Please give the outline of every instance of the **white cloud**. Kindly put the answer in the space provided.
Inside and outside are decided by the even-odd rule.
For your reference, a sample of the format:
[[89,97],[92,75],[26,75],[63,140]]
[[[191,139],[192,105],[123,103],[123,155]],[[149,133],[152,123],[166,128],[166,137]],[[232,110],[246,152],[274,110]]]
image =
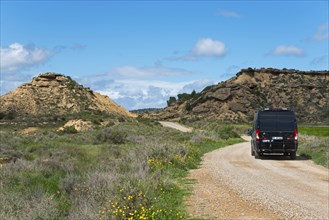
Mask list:
[[270,54],[277,56],[294,56],[299,57],[304,55],[304,49],[291,45],[278,45]]
[[[116,102],[121,105],[130,110],[136,109],[147,108],[160,108],[165,107],[170,96],[175,96],[180,93],[186,92],[189,93],[193,91],[193,90],[200,91],[205,87],[215,82],[208,80],[201,80],[182,82],[170,82],[154,80],[116,80],[118,81],[113,81],[102,88],[100,88],[96,91],[108,96]],[[90,86],[93,88],[93,85]]]
[[238,18],[241,16],[237,13],[232,11],[226,11],[220,10],[218,13],[218,15],[225,17],[234,18]]
[[209,38],[204,38],[206,39],[202,39],[197,42],[192,51],[192,55],[199,56],[212,56],[219,57],[224,55],[226,51],[225,45],[224,43],[220,41],[216,41]]
[[180,60],[187,61],[192,61],[197,60],[203,57],[220,57],[224,56],[227,52],[226,46],[223,42],[218,40],[214,40],[210,38],[206,38],[199,40],[193,47],[190,51],[190,52],[184,55],[175,55],[164,59],[174,61]]
[[22,71],[34,67],[41,65],[47,62],[50,57],[55,54],[52,51],[42,48],[35,47],[34,45],[23,45],[19,43],[14,43],[4,48],[0,48],[0,54],[1,60],[0,64],[1,82],[1,89],[0,93],[2,95],[12,90],[16,89],[16,87],[25,82],[31,80],[32,74],[28,73],[22,73]]
[[52,52],[46,49],[42,48],[38,48],[34,46],[25,46],[19,43],[14,43],[5,48],[1,48],[1,72],[9,73],[10,72],[16,72],[29,68],[33,66],[37,66],[46,62],[53,54]]
[[114,70],[110,72],[110,74],[120,76],[118,77],[127,78],[136,78],[155,77],[162,77],[175,76],[190,75],[195,73],[193,72],[177,68],[172,68],[164,67],[160,65],[157,66],[143,67],[123,66],[118,67],[114,68]]
[[322,25],[318,28],[317,32],[313,35],[313,40],[320,41],[328,40],[329,38],[329,23],[326,23]]
[[115,91],[109,88],[110,89],[108,89],[103,93],[112,99],[115,100],[121,98],[123,98],[122,94],[121,96],[120,93],[117,91]]

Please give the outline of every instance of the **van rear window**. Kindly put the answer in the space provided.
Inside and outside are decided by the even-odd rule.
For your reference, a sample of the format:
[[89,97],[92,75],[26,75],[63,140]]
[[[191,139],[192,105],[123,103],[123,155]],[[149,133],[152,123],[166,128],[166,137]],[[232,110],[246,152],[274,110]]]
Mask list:
[[265,111],[259,113],[259,124],[260,130],[265,131],[292,131],[294,130],[295,122],[295,117],[293,112],[287,111],[269,112]]

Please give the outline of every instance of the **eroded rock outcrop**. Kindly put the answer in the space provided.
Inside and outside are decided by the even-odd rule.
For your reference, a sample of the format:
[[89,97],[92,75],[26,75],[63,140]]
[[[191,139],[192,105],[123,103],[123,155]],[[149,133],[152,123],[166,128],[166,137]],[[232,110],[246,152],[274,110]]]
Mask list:
[[269,68],[257,69],[247,68],[249,69],[243,69],[239,72],[235,76],[228,80],[206,88],[196,98],[182,101],[178,101],[158,113],[146,115],[146,117],[157,118],[162,119],[197,118],[228,121],[248,121],[252,120],[256,109],[267,107],[286,107],[295,110],[299,119],[306,122],[317,123],[327,123],[329,115],[328,110],[329,90],[329,71],[303,71],[283,69],[282,70]]
[[0,113],[4,114],[12,112],[18,115],[22,115],[26,116],[31,115],[35,116],[42,115],[61,115],[71,113],[77,113],[85,111],[104,112],[108,114],[120,117],[131,117],[134,115],[114,102],[109,98],[82,86],[70,78],[70,77],[55,73],[46,73],[34,78],[31,82],[21,85],[15,90],[0,97],[1,104],[0,107]]

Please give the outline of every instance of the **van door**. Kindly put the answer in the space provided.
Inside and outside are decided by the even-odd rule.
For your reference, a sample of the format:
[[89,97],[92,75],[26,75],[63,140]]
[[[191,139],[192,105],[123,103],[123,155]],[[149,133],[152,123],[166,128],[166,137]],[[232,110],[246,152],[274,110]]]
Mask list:
[[290,111],[265,111],[260,113],[259,119],[260,139],[261,139],[260,148],[270,152],[279,152],[277,153],[285,152],[289,149],[295,149],[294,139],[294,135],[295,123],[296,123],[294,113]]

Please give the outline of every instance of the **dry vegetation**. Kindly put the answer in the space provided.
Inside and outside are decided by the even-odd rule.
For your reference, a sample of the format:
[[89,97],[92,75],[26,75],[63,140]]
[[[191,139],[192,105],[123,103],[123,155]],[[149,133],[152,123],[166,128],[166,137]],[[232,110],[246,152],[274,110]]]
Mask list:
[[[26,121],[19,126],[17,121],[10,126],[2,126],[0,132],[0,219],[186,219],[187,215],[183,203],[183,197],[188,194],[190,181],[185,178],[188,170],[197,167],[203,154],[217,148],[242,141],[238,136],[250,126],[202,121],[182,121],[180,122],[194,128],[193,133],[184,133],[168,128],[164,128],[156,121],[140,118],[128,121],[112,121],[105,127],[100,127],[101,122],[112,119],[103,116],[94,121],[93,130],[78,132],[71,127],[59,132],[55,130],[65,122],[52,121],[28,135],[19,132],[30,124],[37,125],[34,120]],[[309,128],[303,128],[300,140],[300,154],[323,165],[328,165],[328,135],[316,138],[305,135]],[[68,120],[73,116],[62,116]],[[319,131],[322,136],[326,128]],[[85,116],[85,120],[91,116]]]
[[188,191],[188,182],[185,178],[188,169],[196,168],[200,161],[203,153],[216,148],[241,141],[231,127],[224,125],[217,126],[217,130],[209,130],[205,129],[191,133],[184,133],[171,129],[162,127],[158,122],[139,118],[135,121],[114,123],[106,127],[99,127],[89,131],[77,133],[68,129],[58,133],[55,129],[42,129],[28,136],[13,135],[12,130],[1,129],[0,162],[0,219],[186,219],[186,214],[183,204],[183,197]]

